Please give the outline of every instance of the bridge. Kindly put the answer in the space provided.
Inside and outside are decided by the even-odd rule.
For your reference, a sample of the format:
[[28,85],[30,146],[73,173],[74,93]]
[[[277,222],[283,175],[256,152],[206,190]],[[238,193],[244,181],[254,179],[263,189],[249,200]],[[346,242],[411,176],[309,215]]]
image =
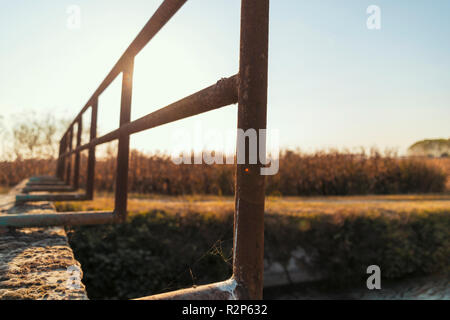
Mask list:
[[[16,189],[14,210],[0,215],[0,228],[10,233],[17,229],[114,223],[123,223],[127,216],[127,197],[129,149],[130,135],[139,132],[236,103],[238,116],[237,129],[253,129],[259,131],[266,128],[267,98],[268,46],[269,0],[241,0],[241,30],[239,72],[233,77],[220,79],[217,83],[134,121],[130,120],[134,64],[135,57],[182,7],[188,0],[165,0],[156,11],[95,91],[69,126],[60,141],[57,168],[54,176],[31,177]],[[148,297],[141,299],[262,299],[264,256],[264,178],[259,171],[265,164],[258,159],[257,163],[238,164],[236,170],[233,258],[233,276],[225,281]],[[44,211],[43,206],[51,206],[51,201],[76,201],[93,200],[94,194],[95,148],[99,145],[117,140],[118,146],[115,191],[115,207],[113,211],[103,212],[56,212],[52,209]],[[119,128],[102,136],[97,137],[97,114],[99,97],[118,76],[122,77],[120,120]],[[87,183],[85,193],[79,193],[80,153],[88,149]],[[84,124],[82,119],[83,113],[91,111],[89,143],[81,145],[81,135]],[[237,149],[237,158],[249,155],[249,142],[244,140],[245,146],[243,150]],[[26,207],[37,203],[34,211]],[[266,139],[260,135],[256,139]]]

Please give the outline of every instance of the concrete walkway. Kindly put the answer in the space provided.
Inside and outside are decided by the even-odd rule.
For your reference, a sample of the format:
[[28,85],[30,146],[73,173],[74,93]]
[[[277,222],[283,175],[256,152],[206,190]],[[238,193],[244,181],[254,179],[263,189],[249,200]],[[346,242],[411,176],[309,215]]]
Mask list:
[[[31,299],[36,300],[87,299],[85,288],[81,281],[82,275],[80,264],[75,260],[72,250],[69,245],[64,228],[60,227],[52,228],[24,228],[20,229],[0,228],[0,299]],[[41,212],[52,213],[56,210],[51,203],[45,202],[30,203],[23,206],[15,206],[15,195],[25,185],[25,181],[12,190],[9,194],[0,197],[0,215],[15,213],[31,214]]]

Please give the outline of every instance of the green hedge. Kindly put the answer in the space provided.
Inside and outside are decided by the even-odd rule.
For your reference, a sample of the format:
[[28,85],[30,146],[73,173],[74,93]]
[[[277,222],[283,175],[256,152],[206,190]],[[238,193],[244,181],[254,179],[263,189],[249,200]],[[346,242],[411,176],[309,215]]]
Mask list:
[[300,245],[311,259],[309,266],[311,272],[319,270],[328,277],[330,285],[343,285],[355,283],[367,278],[366,267],[374,264],[380,266],[383,279],[397,279],[414,275],[423,275],[441,272],[449,272],[450,250],[450,212],[423,212],[401,213],[379,212],[322,214],[299,217],[271,217],[267,223],[266,242],[265,250],[268,256],[275,260],[287,262],[288,253]]
[[[231,275],[232,238],[232,218],[230,214],[219,216],[208,214],[173,215],[155,211],[147,214],[131,216],[126,224],[78,227],[69,230],[69,239],[77,259],[81,262],[88,294],[91,299],[133,298],[225,279]],[[265,255],[269,260],[287,263],[293,250],[301,246],[311,259],[310,271],[319,270],[328,277],[330,286],[365,282],[367,266],[375,264],[380,266],[383,279],[395,279],[415,275],[422,275],[449,271],[450,251],[450,216],[448,211],[432,212],[392,213],[370,212],[359,213],[313,214],[292,216],[282,215],[266,215]]]
[[212,282],[218,279],[223,280],[232,275],[230,266],[226,261],[231,258],[232,235],[232,221],[228,216],[221,219],[214,217],[189,215],[184,217],[171,215],[155,211],[147,214],[137,215],[129,218],[127,223],[118,225],[89,226],[79,227],[69,230],[68,234],[70,243],[78,260],[82,265],[84,276],[83,281],[87,287],[88,294],[91,299],[113,299],[133,298],[172,290],[197,284]]

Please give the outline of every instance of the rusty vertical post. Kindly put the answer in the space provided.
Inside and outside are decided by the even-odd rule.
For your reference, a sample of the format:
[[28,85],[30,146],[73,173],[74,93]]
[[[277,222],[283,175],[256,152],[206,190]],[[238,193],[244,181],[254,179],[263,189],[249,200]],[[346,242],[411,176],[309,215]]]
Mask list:
[[[60,160],[61,161],[60,174],[59,178],[64,181],[65,179],[65,173],[66,161],[66,157],[64,156],[62,156]],[[67,145],[66,141],[67,139],[67,135],[64,135],[62,139],[62,154],[64,154],[67,150]]]
[[59,143],[59,148],[57,162],[56,173],[56,177],[60,179],[61,179],[61,171],[62,161],[61,156],[63,152],[62,147],[62,138]]
[[[94,185],[95,165],[96,159],[95,150],[96,146],[89,147],[88,160],[87,172],[86,189],[86,197],[89,201],[93,199],[94,191]],[[91,107],[91,113],[90,136],[90,142],[96,138],[97,134],[97,125],[98,103],[98,98],[95,99]]]
[[[249,164],[249,141],[243,141],[245,145],[245,154],[246,164],[237,164],[236,175],[235,208],[234,243],[234,253],[233,274],[239,285],[240,299],[262,299],[263,286],[264,232],[264,222],[265,180],[259,171],[263,165],[259,158],[256,164]],[[238,129],[246,130],[251,129],[256,130],[258,143],[258,154],[260,146],[259,129],[266,129],[268,58],[268,40],[269,0],[241,0],[241,30],[240,55],[238,113]],[[236,151],[240,153],[240,147]]]
[[[72,155],[69,155],[67,161],[68,162],[67,166],[66,179],[66,183],[69,185],[71,185],[71,173]],[[68,142],[67,140],[68,147],[68,151],[71,152],[73,148],[73,127],[72,125],[68,134]]]
[[[80,151],[77,151],[75,157],[74,173],[73,184],[74,189],[77,190],[79,187],[79,181],[80,161]],[[82,116],[80,116],[77,123],[77,133],[76,148],[80,147],[81,143],[82,131]]]
[[[117,174],[116,179],[115,202],[115,213],[117,216],[118,221],[123,221],[126,219],[127,211],[128,174],[129,154],[129,144],[130,138],[128,133],[120,133],[118,141],[117,167],[116,170]],[[121,102],[120,121],[120,126],[130,122],[131,114],[132,84],[133,80],[134,58],[127,61],[123,69]]]

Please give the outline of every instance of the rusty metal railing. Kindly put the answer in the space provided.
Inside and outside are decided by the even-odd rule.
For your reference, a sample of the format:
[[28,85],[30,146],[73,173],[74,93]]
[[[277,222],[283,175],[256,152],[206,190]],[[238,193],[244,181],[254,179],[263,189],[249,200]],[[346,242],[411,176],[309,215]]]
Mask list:
[[[118,139],[117,170],[115,185],[115,209],[111,212],[63,212],[51,214],[14,214],[0,217],[0,226],[19,227],[94,224],[100,224],[125,221],[127,214],[127,197],[129,146],[130,135],[145,130],[232,104],[238,103],[238,121],[237,128],[245,130],[254,129],[258,131],[266,128],[268,49],[269,0],[241,0],[241,36],[239,73],[232,77],[222,79],[215,84],[136,120],[130,121],[134,63],[135,57],[188,0],[165,0],[150,19],[69,126],[60,141],[56,173],[55,177],[39,177],[31,178],[22,194],[16,195],[16,202],[92,200],[94,195],[95,157],[95,147]],[[259,173],[263,164],[259,161],[255,164],[237,164],[236,174],[233,259],[233,277],[223,282],[147,297],[141,299],[262,299],[264,230],[264,177]],[[119,128],[97,138],[97,125],[98,97],[122,72],[122,89]],[[88,150],[86,189],[84,194],[78,193],[80,170],[80,155],[83,150]],[[82,115],[91,108],[90,139],[88,143],[81,145],[81,135],[83,124]],[[246,140],[244,150],[237,149],[238,153],[243,151],[248,155],[250,146]],[[73,148],[74,130],[77,124],[76,146]],[[61,193],[30,194],[37,191]],[[264,138],[258,135],[257,140]],[[72,167],[73,154],[75,159]]]

